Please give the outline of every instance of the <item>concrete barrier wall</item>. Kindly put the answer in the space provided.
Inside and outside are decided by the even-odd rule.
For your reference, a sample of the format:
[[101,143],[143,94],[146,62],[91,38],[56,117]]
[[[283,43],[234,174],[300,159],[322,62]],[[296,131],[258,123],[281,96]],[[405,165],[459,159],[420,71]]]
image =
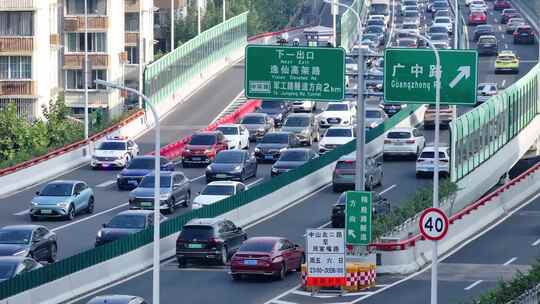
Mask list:
[[[64,302],[124,278],[142,271],[152,265],[152,243],[138,249],[62,278],[10,297],[0,304],[32,304],[36,303],[49,304]],[[230,219],[240,226],[245,226],[279,211],[294,203],[322,187],[331,183],[332,173],[335,166],[335,162],[292,183],[287,187],[282,188],[241,207],[226,213],[219,217]],[[161,240],[161,260],[167,259],[175,255],[175,245],[178,232]],[[419,118],[423,117],[425,107],[421,107],[402,122],[400,126],[416,125]],[[382,149],[382,140],[384,140],[385,133],[366,145],[366,150],[375,153]]]

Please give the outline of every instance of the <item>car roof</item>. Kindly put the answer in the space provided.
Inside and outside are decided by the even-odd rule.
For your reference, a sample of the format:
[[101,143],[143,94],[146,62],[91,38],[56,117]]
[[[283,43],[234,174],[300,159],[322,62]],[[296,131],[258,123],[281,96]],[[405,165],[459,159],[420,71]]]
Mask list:
[[337,126],[333,125],[335,126],[331,126],[326,130],[335,129],[342,129],[351,130],[355,128],[354,126]]
[[267,136],[268,135],[275,135],[290,136],[288,135],[293,133],[292,132],[282,131],[273,131],[275,132],[270,132],[266,133],[263,137]]
[[238,127],[242,125],[239,124],[222,124],[220,125],[216,128],[223,127]]
[[90,300],[87,304],[127,304],[131,301],[140,297],[135,296],[125,295],[124,295],[104,295],[100,296],[97,296]]
[[[424,152],[433,152],[435,151],[435,147],[433,146],[427,146],[421,151]],[[448,152],[449,147],[447,146],[440,146],[439,148],[439,152]]]
[[199,131],[195,132],[192,136],[201,135],[217,135],[217,134],[222,132],[219,131]]
[[153,214],[154,211],[152,210],[126,210],[121,212],[120,212],[116,215],[146,215]]
[[487,82],[483,83],[479,83],[478,86],[480,86],[484,85],[485,86],[486,85],[497,86],[497,83],[490,83]]
[[[160,176],[171,176],[176,175],[180,172],[172,171],[160,171]],[[151,172],[146,175],[147,176],[153,176],[155,175],[155,171],[152,170]]]
[[298,151],[308,153],[311,151],[311,148],[288,148],[290,149],[286,149],[283,153],[290,152],[296,152]]
[[209,183],[208,182],[207,186],[212,185],[216,185],[231,186],[235,186],[239,184],[243,184],[243,183],[236,181],[214,181]]
[[49,184],[57,184],[64,183],[71,184],[80,183],[84,183],[83,181],[75,180],[55,180],[48,183]]
[[507,55],[511,55],[515,56],[515,53],[513,51],[509,50],[503,50],[499,52],[498,55],[499,56]]
[[261,237],[252,237],[243,242],[257,242],[270,243],[274,243],[278,241],[285,239],[281,237],[263,236]]
[[267,116],[269,115],[265,113],[255,112],[251,112],[253,113],[248,113],[244,115],[244,118],[248,116]]
[[496,36],[492,35],[482,35],[478,38],[481,39],[485,39],[487,38],[492,39],[497,39]]
[[531,29],[533,28],[529,25],[525,24],[521,25],[520,25],[516,28],[519,29],[527,28],[525,29]]
[[191,220],[183,226],[194,225],[212,225],[212,226],[216,224],[224,221],[224,219],[218,218],[196,218]]
[[292,117],[310,117],[314,114],[308,113],[292,113],[288,115],[287,118]]
[[409,127],[401,127],[397,128],[393,128],[388,131],[390,132],[413,132],[411,131],[415,128]]

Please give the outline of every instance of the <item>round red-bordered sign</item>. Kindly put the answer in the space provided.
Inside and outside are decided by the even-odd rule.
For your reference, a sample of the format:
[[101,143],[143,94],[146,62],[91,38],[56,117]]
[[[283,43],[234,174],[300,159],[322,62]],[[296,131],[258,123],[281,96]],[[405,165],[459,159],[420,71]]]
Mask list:
[[445,237],[448,231],[449,221],[444,211],[438,208],[427,208],[421,213],[419,220],[419,224],[420,232],[422,236],[429,240],[434,241],[440,240]]

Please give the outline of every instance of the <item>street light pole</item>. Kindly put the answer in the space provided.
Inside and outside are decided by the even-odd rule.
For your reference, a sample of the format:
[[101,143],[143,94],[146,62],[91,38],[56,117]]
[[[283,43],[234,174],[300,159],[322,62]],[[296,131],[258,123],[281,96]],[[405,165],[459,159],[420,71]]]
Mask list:
[[458,49],[458,45],[459,23],[459,4],[458,0],[455,0],[455,14],[454,19],[455,17],[454,28],[453,32],[454,34],[454,49]]
[[336,26],[337,28],[337,23],[338,6],[338,1],[340,0],[333,0],[333,2],[331,5],[331,12],[333,19],[333,46],[335,47],[337,43],[337,31]]
[[88,67],[89,69],[88,62],[88,5],[86,0],[84,2],[85,27],[84,34],[85,45],[84,43],[84,98],[85,102],[84,115],[84,131],[85,141],[88,141],[89,135],[89,104],[88,81],[89,83],[88,76]]
[[170,40],[171,46],[171,53],[175,48],[175,38],[174,40],[175,32],[174,34],[175,27],[174,20],[175,22],[174,5],[174,1],[176,0],[171,0],[171,12],[170,10],[171,18],[170,22],[171,32]]
[[121,90],[124,90],[137,95],[144,99],[145,103],[150,109],[153,115],[155,123],[155,133],[154,156],[155,163],[154,174],[155,178],[154,193],[154,223],[153,230],[154,228],[153,243],[153,299],[152,303],[159,304],[160,296],[160,219],[160,142],[160,122],[158,114],[150,100],[145,95],[134,89],[102,80],[95,80],[96,85],[100,85]]
[[226,20],[226,0],[223,0],[222,5],[222,10],[223,22],[227,21]]
[[200,0],[197,0],[197,10],[198,14],[197,21],[198,35],[200,35],[201,31],[201,7]]
[[138,108],[142,110],[143,100],[141,96],[143,92],[142,88],[143,86],[143,66],[144,56],[143,49],[144,45],[143,34],[143,23],[144,25],[143,18],[143,5],[144,1],[140,1],[139,8],[139,28],[138,45],[139,43],[138,54],[139,59],[138,66],[138,85],[139,91],[137,95],[139,96],[138,101]]
[[[433,185],[433,207],[438,209],[439,205],[439,162],[440,114],[440,100],[441,78],[441,69],[439,52],[434,46],[431,40],[417,33],[403,30],[399,30],[396,32],[406,33],[414,36],[424,41],[434,52],[436,61],[435,74],[435,123],[434,146],[434,162]],[[432,244],[431,290],[431,304],[437,304],[438,298],[438,283],[437,279],[438,275],[438,241],[433,241]]]

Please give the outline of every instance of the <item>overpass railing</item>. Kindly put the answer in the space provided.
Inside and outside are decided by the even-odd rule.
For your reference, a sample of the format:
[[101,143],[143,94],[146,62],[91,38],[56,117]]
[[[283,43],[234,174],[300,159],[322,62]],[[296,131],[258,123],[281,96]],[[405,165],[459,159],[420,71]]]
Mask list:
[[145,94],[150,98],[153,103],[158,103],[182,88],[183,86],[188,84],[190,79],[196,77],[207,68],[220,59],[224,58],[236,50],[243,49],[247,43],[247,19],[248,11],[236,16],[201,33],[201,34],[190,40],[151,64],[147,66],[144,75],[145,86],[144,87]]
[[[341,41],[340,45],[348,52],[349,52],[356,41],[358,36],[358,28],[357,19],[354,13],[348,8],[342,16],[341,21]],[[365,0],[355,0],[351,6],[358,12],[361,17],[367,13],[367,5]]]
[[540,112],[540,64],[536,64],[527,74],[512,85],[473,110],[466,113],[455,120],[450,125],[451,136],[450,140],[452,153],[451,162],[451,179],[455,182],[460,180],[493,156],[524,129]]

